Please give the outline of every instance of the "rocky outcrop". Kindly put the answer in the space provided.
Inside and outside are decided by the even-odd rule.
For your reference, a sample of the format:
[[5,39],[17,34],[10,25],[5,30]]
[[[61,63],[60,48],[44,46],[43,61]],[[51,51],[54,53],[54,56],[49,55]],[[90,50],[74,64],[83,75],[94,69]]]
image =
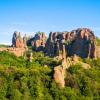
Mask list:
[[[65,79],[66,69],[67,69],[72,65],[81,64],[81,65],[84,69],[88,69],[92,67],[91,66],[87,64],[80,61],[79,58],[79,57],[86,58],[95,58],[99,56],[100,58],[100,48],[98,47],[96,47],[96,37],[94,35],[93,31],[87,28],[81,28],[74,30],[70,32],[50,32],[48,39],[47,38],[44,32],[39,32],[33,37],[27,37],[26,35],[22,38],[20,34],[20,32],[14,32],[12,40],[12,47],[8,48],[0,48],[0,51],[8,51],[15,54],[18,57],[23,55],[26,50],[27,52],[27,45],[29,46],[31,45],[33,49],[33,50],[38,51],[42,51],[46,54],[45,55],[56,58],[61,61],[62,64],[58,66],[54,66],[54,76],[53,74],[54,80],[61,86],[59,87],[64,87],[65,85]],[[31,52],[28,56],[27,54],[28,60],[28,61],[32,62],[32,59],[34,55],[32,57],[32,53]]]
[[75,65],[81,65],[82,68],[87,69],[91,68],[91,66],[90,65],[79,60],[80,56],[79,58],[77,55],[75,55],[71,57],[67,57],[65,61],[63,58],[62,63],[62,64],[58,66],[55,66],[54,69],[54,75],[53,76],[56,83],[58,83],[61,88],[65,87],[65,78],[67,77],[66,72],[66,68],[67,70],[70,66]]
[[83,58],[88,58],[86,57],[91,58],[96,58],[96,39],[94,35],[93,31],[89,30],[91,29],[84,28],[83,29],[79,29],[75,30],[76,35],[74,41],[73,40],[71,46],[70,50],[70,54],[73,55],[75,54]]
[[89,30],[91,29],[85,28],[78,28],[80,29],[73,30],[70,32],[64,31],[66,32],[50,32],[48,39],[47,38],[44,32],[39,32],[33,37],[29,38],[25,35],[24,37],[21,37],[20,32],[15,31],[13,35],[12,42],[12,46],[16,48],[25,48],[28,46],[26,45],[31,46],[33,47],[33,50],[38,51],[42,51],[46,54],[45,55],[52,57],[58,57],[58,58],[63,60],[64,62],[66,61],[66,57],[69,56],[74,56],[74,54],[75,54],[83,58],[96,58],[97,53],[96,48],[96,39],[94,35],[93,31]]
[[62,48],[65,48],[65,36],[66,34],[58,32],[54,32],[54,33],[51,32],[48,39],[46,43],[46,55],[50,56],[51,57],[59,56],[59,58],[63,59],[63,52],[66,52],[62,50],[65,50]]
[[[62,60],[62,64],[58,66],[54,67],[54,80],[61,86],[59,87],[64,87],[65,85],[65,76],[68,77],[64,74],[66,73],[66,69],[67,69],[72,65],[80,64],[84,69],[88,69],[92,67],[88,64],[84,63],[80,61],[78,56],[79,56],[83,58],[96,58],[96,42],[94,34],[91,30],[84,28],[82,29],[80,29],[74,30],[70,32],[65,32],[61,33],[57,32],[53,33],[51,32],[47,41],[46,46],[46,55],[48,55],[52,57],[57,57]],[[68,57],[68,56],[72,56],[73,57]]]
[[63,58],[63,55],[62,55],[64,51],[63,50],[63,45],[65,45],[67,55],[72,56],[75,54],[83,58],[96,58],[96,39],[94,35],[93,31],[92,31],[89,29],[85,28],[81,28],[81,29],[74,30],[70,32],[55,32],[53,33],[51,32],[48,39],[46,43],[46,55],[48,55],[52,57],[59,56],[59,58]]
[[34,37],[31,42],[32,46],[35,51],[44,51],[45,49],[46,40],[47,38],[45,33],[43,32],[38,32]]
[[79,28],[79,29],[71,31],[72,32],[50,32],[48,39],[47,38],[44,32],[39,32],[33,37],[29,38],[25,35],[24,37],[21,37],[20,32],[15,31],[13,35],[12,42],[12,46],[16,48],[26,48],[28,44],[29,45],[30,45],[30,43],[33,48],[33,50],[37,51],[41,51],[45,52],[45,55],[47,55],[51,57],[57,57],[63,61],[65,63],[62,65],[66,65],[66,58],[69,56],[74,56],[75,54],[79,56],[79,57],[86,58],[96,58],[97,53],[96,48],[96,39],[94,35],[93,31],[89,30],[91,29],[85,28]]
[[65,85],[65,79],[64,81],[65,77],[65,70],[60,66],[58,66],[54,68],[54,79],[56,82],[57,83],[58,83],[60,87],[64,87]]
[[20,32],[15,31],[13,35],[12,42],[12,46],[18,48],[22,48],[26,47],[26,43],[25,40],[26,42],[25,38],[22,38]]
[[22,56],[23,56],[24,52],[28,50],[27,45],[26,46],[27,39],[26,35],[23,37],[22,38],[20,32],[15,31],[12,38],[12,45],[13,46],[9,47],[0,48],[0,51],[7,51],[16,55],[17,57]]
[[28,50],[26,43],[27,42],[26,37],[27,36],[21,37],[21,36],[20,32],[15,31],[12,38],[12,46],[10,47],[0,48],[0,51],[7,51],[16,55],[17,57],[22,56],[23,56],[24,52]]

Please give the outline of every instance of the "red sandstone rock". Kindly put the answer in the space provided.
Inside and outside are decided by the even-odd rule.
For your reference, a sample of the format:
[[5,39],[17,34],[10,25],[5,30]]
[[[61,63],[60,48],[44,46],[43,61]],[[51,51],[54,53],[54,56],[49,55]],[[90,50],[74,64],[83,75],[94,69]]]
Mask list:
[[81,29],[74,30],[70,32],[55,32],[53,33],[51,32],[48,39],[46,43],[46,54],[53,57],[58,56],[60,55],[61,57],[61,52],[63,51],[62,47],[64,46],[62,45],[65,45],[66,51],[67,54],[68,52],[68,55],[73,55],[75,54],[83,58],[89,57],[90,58],[96,58],[96,42],[95,37],[93,31],[89,30],[91,29],[83,28],[79,28]]
[[54,68],[54,80],[58,83],[60,87],[64,87],[65,85],[65,80],[64,82],[65,74],[65,70],[61,68],[63,67],[58,66]]
[[96,42],[94,34],[90,29],[82,28],[84,29],[80,29],[76,30],[76,37],[74,41],[74,42],[71,47],[71,51],[72,55],[76,54],[81,57],[84,58],[88,57],[91,58],[96,58]]
[[35,35],[32,42],[31,43],[33,48],[37,51],[43,51],[45,47],[46,41],[46,37],[45,33],[41,32],[39,32],[39,33]]
[[22,38],[20,32],[14,32],[12,40],[12,46],[18,48],[22,48],[26,47],[25,39]]
[[24,44],[22,39],[16,39],[15,47],[18,48],[24,48]]

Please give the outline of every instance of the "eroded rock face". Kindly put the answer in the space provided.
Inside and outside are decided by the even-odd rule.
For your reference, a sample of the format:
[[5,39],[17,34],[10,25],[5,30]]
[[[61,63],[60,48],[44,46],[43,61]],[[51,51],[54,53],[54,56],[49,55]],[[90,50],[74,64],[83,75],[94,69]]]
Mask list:
[[85,57],[92,58],[96,58],[96,39],[93,32],[89,29],[85,28],[81,29],[79,29],[75,30],[76,35],[74,41],[73,40],[71,46],[70,50],[70,54],[73,55],[75,54],[83,58],[87,58]]
[[32,46],[35,51],[44,51],[47,37],[46,37],[45,33],[41,32],[40,32],[36,34],[31,42]]
[[[58,66],[54,67],[54,80],[61,86],[59,87],[64,87],[65,85],[65,75],[66,69],[67,69],[72,65],[81,64],[81,67],[85,68],[83,69],[88,69],[92,67],[88,64],[84,63],[80,61],[79,60],[78,56],[82,57],[83,58],[96,58],[96,42],[94,34],[92,31],[86,28],[82,28],[84,29],[80,29],[74,30],[70,32],[66,32],[60,33],[62,32],[57,32],[53,33],[51,32],[48,39],[46,43],[46,55],[49,55],[51,57],[57,57],[57,56],[62,60],[62,64]],[[67,56],[69,56],[74,56],[71,58]]]
[[[89,30],[91,29],[85,28],[79,28],[79,29],[71,31],[72,32],[50,32],[48,39],[47,38],[45,34],[46,33],[40,32],[38,32],[34,37],[30,38],[28,38],[25,36],[22,38],[20,34],[20,32],[14,32],[12,40],[12,46],[18,48],[22,48],[27,47],[27,45],[29,45],[31,45],[35,51],[41,51],[45,52],[45,54],[51,57],[57,57],[58,55],[59,59],[64,59],[68,56],[73,56],[75,54],[83,58],[96,58],[96,53],[97,55],[96,48],[96,39],[94,35],[93,31]],[[26,46],[26,42],[27,44]]]
[[66,49],[65,41],[66,37],[66,33],[56,32],[53,33],[51,32],[48,39],[46,43],[46,54],[52,57],[59,56],[59,58],[63,59],[63,57],[66,56],[62,54],[66,51],[63,51],[65,47]]
[[94,35],[93,31],[89,30],[91,29],[85,28],[79,28],[79,29],[71,31],[72,32],[50,32],[48,39],[47,38],[45,34],[46,33],[40,32],[39,32],[32,38],[28,39],[26,36],[22,38],[20,34],[20,32],[14,32],[12,40],[12,43],[13,47],[19,48],[23,48],[27,46],[26,43],[29,44],[31,43],[32,46],[35,51],[41,51],[45,52],[45,54],[51,57],[59,57],[57,58],[64,60],[62,59],[66,60],[66,57],[69,56],[74,56],[74,54],[75,54],[83,58],[96,58],[96,53],[97,55],[96,48],[96,39]]
[[64,87],[65,85],[65,79],[64,81],[65,77],[65,70],[60,66],[58,66],[54,68],[54,80],[58,83],[60,87]]
[[22,39],[20,32],[15,31],[12,38],[12,46],[10,47],[0,48],[0,51],[7,51],[12,53],[16,55],[17,57],[22,56],[23,56],[24,52],[28,50],[26,43],[26,39],[24,36]]
[[83,58],[96,58],[96,39],[93,32],[89,29],[85,28],[81,28],[81,29],[74,30],[70,32],[55,32],[53,33],[51,32],[48,39],[46,43],[46,54],[52,57],[59,56],[61,58],[63,58],[63,53],[61,52],[65,52],[63,50],[63,45],[65,45],[66,50],[66,54],[70,56],[73,56],[75,54]]
[[24,48],[26,45],[27,44],[23,41],[26,40],[22,38],[20,34],[20,32],[15,31],[13,35],[12,42],[12,46],[18,48]]

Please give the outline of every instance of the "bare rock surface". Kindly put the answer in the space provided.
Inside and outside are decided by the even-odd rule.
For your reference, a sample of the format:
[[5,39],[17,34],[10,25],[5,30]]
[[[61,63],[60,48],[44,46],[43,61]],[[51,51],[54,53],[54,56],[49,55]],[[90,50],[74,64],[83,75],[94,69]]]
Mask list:
[[91,29],[83,28],[79,28],[79,29],[71,31],[72,32],[53,32],[55,33],[51,32],[49,35],[49,37],[46,43],[46,54],[52,57],[57,56],[59,56],[61,59],[63,50],[63,45],[65,45],[67,55],[73,56],[75,54],[83,58],[96,58],[96,37],[94,35],[93,31],[89,30]]
[[36,34],[34,35],[36,36],[34,36],[32,41],[31,42],[32,46],[35,51],[44,51],[47,37],[46,38],[46,34],[44,32],[40,32]]
[[54,80],[58,83],[60,87],[64,87],[65,85],[65,80],[64,82],[65,76],[65,70],[60,66],[56,66],[54,69]]
[[12,38],[12,46],[18,48],[24,48],[26,46],[25,39],[22,38],[20,32],[15,31]]

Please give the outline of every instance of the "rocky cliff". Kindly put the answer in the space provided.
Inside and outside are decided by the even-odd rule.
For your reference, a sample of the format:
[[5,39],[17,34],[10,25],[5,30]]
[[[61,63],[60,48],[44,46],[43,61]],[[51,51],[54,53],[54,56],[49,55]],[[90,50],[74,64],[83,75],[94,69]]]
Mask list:
[[[36,48],[35,50],[37,50],[39,47],[41,51],[43,51],[47,56],[54,57],[61,60],[62,62],[62,64],[58,66],[55,66],[54,69],[54,80],[58,83],[60,87],[64,87],[65,85],[66,69],[68,69],[71,65],[80,64],[81,64],[81,66],[85,69],[91,68],[91,66],[87,64],[80,61],[79,62],[78,56],[84,58],[96,58],[96,37],[94,35],[93,31],[89,30],[91,29],[83,28],[79,28],[79,29],[71,31],[72,32],[50,32],[49,36],[47,40],[48,41],[45,41],[43,48],[40,48],[41,46],[41,41],[45,40],[46,39],[42,37],[41,34],[37,35],[35,35],[35,39],[32,46]],[[41,35],[41,38],[36,38],[36,37],[40,37]],[[71,56],[73,57],[70,57]]]
[[70,32],[50,32],[48,39],[47,38],[44,32],[38,32],[33,38],[27,39],[27,37],[26,36],[22,38],[20,34],[20,32],[14,32],[12,40],[12,46],[18,48],[22,48],[26,47],[26,43],[27,45],[30,44],[33,48],[33,50],[37,51],[41,51],[45,52],[45,54],[51,57],[57,57],[61,59],[66,58],[68,56],[73,56],[75,54],[83,58],[96,58],[96,38],[92,30],[91,30],[87,28],[78,28],[80,29],[73,30]]
[[48,39],[47,38],[45,33],[44,32],[40,32],[36,33],[34,37],[29,38],[28,39],[26,35],[23,37],[22,38],[20,32],[15,31],[12,38],[12,47],[19,48],[25,48],[28,46],[26,45],[31,45],[33,48],[33,50],[38,51],[42,51],[47,55],[51,57],[57,57],[62,60],[67,58],[68,56],[72,56],[76,54],[76,55],[81,57],[84,58],[96,58],[96,56],[98,52],[96,50],[96,38],[93,31],[87,28],[79,28],[75,30],[73,30],[70,32],[64,31],[66,32],[50,32]]
[[92,58],[96,58],[96,41],[93,31],[92,31],[89,29],[85,28],[81,28],[81,29],[74,30],[70,32],[55,32],[53,33],[51,32],[48,39],[46,43],[46,54],[52,57],[57,56],[61,57],[60,58],[64,55],[62,55],[63,53],[63,49],[64,51],[63,47],[65,46],[65,50],[67,54],[67,55],[72,56],[75,54],[83,58],[87,58],[88,57]]

